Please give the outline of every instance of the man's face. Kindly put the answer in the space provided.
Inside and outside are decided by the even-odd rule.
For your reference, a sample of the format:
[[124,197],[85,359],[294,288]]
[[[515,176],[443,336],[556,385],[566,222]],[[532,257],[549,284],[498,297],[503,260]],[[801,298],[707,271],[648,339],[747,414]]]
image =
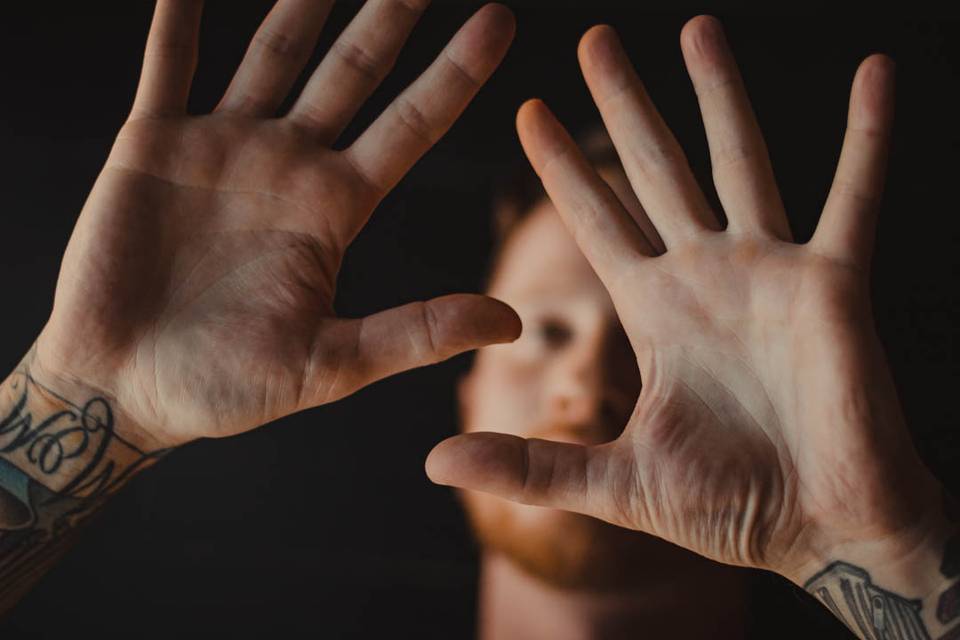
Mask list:
[[[465,431],[494,431],[521,436],[588,444],[607,442],[619,436],[636,402],[642,384],[634,353],[620,324],[611,299],[549,201],[545,199],[535,205],[509,237],[495,267],[488,294],[512,305],[523,321],[523,335],[512,344],[487,347],[478,353],[473,368],[460,384],[461,416]],[[516,504],[481,493],[463,492],[462,496],[474,529],[484,549],[500,551],[530,573],[558,586],[598,591],[654,583],[667,572],[687,564],[693,555],[654,537],[622,529],[588,517],[554,510]],[[624,176],[615,172],[604,172],[607,180],[625,201],[629,193]]]

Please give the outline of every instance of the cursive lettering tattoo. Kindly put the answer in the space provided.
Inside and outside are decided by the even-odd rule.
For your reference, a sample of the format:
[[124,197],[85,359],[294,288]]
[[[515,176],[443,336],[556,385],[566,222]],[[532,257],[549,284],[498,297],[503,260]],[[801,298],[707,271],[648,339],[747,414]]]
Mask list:
[[134,474],[159,459],[169,450],[146,452],[116,434],[114,412],[107,398],[95,396],[76,404],[39,383],[24,369],[12,375],[1,389],[7,406],[0,404],[0,611],[9,605],[14,598],[37,579],[68,545],[73,530]]

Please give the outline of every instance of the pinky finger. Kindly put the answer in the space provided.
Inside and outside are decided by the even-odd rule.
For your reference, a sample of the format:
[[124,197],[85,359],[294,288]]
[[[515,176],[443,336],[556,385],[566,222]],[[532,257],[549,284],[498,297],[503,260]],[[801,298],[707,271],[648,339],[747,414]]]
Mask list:
[[880,54],[871,56],[861,63],[854,80],[850,99],[847,129],[835,177],[811,245],[817,251],[866,270],[869,266],[872,252],[878,211],[883,188],[889,151],[894,108],[894,64],[890,58]]

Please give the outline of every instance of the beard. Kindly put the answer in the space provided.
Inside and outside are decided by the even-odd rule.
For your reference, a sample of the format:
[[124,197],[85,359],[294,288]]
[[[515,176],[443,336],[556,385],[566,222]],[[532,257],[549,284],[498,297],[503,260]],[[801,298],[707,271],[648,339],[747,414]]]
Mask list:
[[651,535],[619,527],[591,517],[558,510],[512,503],[489,495],[460,490],[459,497],[466,511],[472,531],[483,551],[497,551],[526,573],[546,584],[559,589],[598,593],[637,591],[671,584],[691,571],[701,570],[709,561],[698,555]]

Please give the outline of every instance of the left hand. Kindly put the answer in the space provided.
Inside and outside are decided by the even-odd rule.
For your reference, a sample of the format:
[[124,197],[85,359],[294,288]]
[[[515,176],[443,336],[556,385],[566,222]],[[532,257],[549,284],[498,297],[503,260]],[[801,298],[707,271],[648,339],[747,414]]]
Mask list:
[[711,152],[715,184],[730,224],[723,230],[694,179],[680,147],[660,117],[610,27],[597,27],[585,34],[579,51],[582,70],[636,193],[667,249],[660,255],[542,102],[529,102],[517,116],[522,144],[554,204],[610,293],[638,360],[644,387],[623,435],[611,443],[590,447],[496,434],[463,434],[438,445],[426,462],[433,481],[488,492],[517,501],[581,512],[653,534],[721,562],[776,570],[799,583],[848,545],[873,545],[894,560],[920,545],[939,513],[937,485],[913,449],[884,354],[873,326],[869,296],[869,261],[893,117],[893,65],[884,55],[871,56],[861,64],[853,84],[846,135],[836,177],[813,240],[794,243],[762,138],[737,68],[716,19],[701,17],[688,22],[681,36],[682,50],[699,99]]

